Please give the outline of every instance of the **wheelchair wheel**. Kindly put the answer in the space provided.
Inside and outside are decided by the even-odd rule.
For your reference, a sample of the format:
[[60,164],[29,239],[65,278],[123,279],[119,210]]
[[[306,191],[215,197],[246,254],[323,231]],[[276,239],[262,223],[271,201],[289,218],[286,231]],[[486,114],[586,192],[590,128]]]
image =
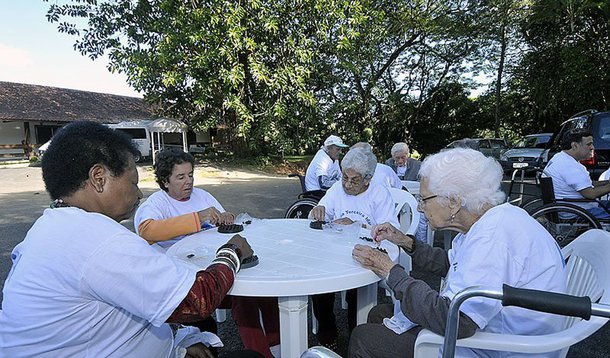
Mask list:
[[519,206],[526,211],[531,215],[533,211],[537,210],[538,209],[542,206],[543,206],[543,202],[541,198],[537,198],[525,202],[520,205]]
[[551,203],[534,210],[529,214],[535,219],[549,232],[558,243],[560,247],[564,247],[580,235],[590,229],[602,229],[602,226],[596,218],[584,209],[578,206],[564,203]]
[[318,201],[308,198],[298,200],[290,206],[286,212],[284,217],[286,218],[307,219],[310,211],[317,205]]

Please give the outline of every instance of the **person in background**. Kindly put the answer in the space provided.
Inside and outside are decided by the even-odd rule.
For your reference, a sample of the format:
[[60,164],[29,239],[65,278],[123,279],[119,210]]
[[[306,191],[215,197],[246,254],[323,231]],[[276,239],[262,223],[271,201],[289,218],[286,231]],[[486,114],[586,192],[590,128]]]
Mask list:
[[[551,235],[523,209],[505,202],[505,195],[501,189],[502,169],[498,162],[473,149],[448,149],[425,159],[420,170],[421,186],[418,210],[424,213],[433,228],[457,231],[457,235],[449,252],[420,242],[396,229],[393,225],[385,223],[372,228],[373,238],[377,241],[390,240],[411,256],[414,268],[446,277],[439,293],[432,289],[424,282],[411,277],[401,266],[394,263],[387,256],[368,246],[356,245],[352,254],[355,260],[385,279],[399,301],[399,305],[385,304],[375,306],[369,314],[368,323],[354,328],[349,345],[349,357],[396,357],[396,352],[405,357],[412,357],[415,341],[420,330],[426,328],[438,334],[444,334],[449,306],[455,295],[465,288],[478,285],[494,290],[501,290],[503,284],[524,288],[564,293],[566,289],[566,269],[560,249]],[[503,307],[500,301],[478,297],[467,300],[461,307],[458,334],[460,338],[471,336],[477,331],[533,336],[552,333],[561,330],[562,317],[514,307]],[[456,357],[503,357],[503,352],[457,348]],[[556,357],[558,352],[537,355],[514,354],[520,357]]]
[[[590,159],[594,149],[592,133],[581,130],[569,131],[562,139],[561,144],[562,151],[555,154],[547,164],[543,171],[543,176],[552,178],[554,192],[556,199],[596,199],[606,194],[610,193],[610,181],[592,181],[586,167],[578,161]],[[574,202],[573,204],[577,205],[588,211],[597,218],[604,219],[610,219],[610,214],[596,202],[583,202],[585,203]],[[602,204],[607,206],[607,202]]]
[[324,141],[324,145],[320,148],[312,160],[307,169],[305,177],[305,188],[307,191],[320,190],[326,190],[341,178],[341,171],[338,160],[342,149],[349,147],[344,144],[341,138],[332,134]]
[[[371,185],[376,185],[378,184],[385,185],[390,188],[402,189],[402,183],[400,179],[394,170],[385,164],[377,163],[375,171],[372,179],[371,180]],[[352,145],[351,149],[356,148],[363,148],[368,151],[373,152],[373,148],[369,143],[363,142],[359,142],[353,145]]]
[[[342,172],[342,179],[331,187],[317,205],[310,211],[310,218],[345,225],[349,225],[355,222],[360,222],[363,226],[371,228],[375,225],[385,222],[391,222],[396,228],[400,227],[397,218],[394,214],[394,203],[387,186],[383,185],[370,186],[377,164],[376,158],[370,150],[358,147],[349,150],[341,162]],[[335,297],[334,292],[312,296],[312,303],[314,314],[318,321],[318,339],[321,344],[336,351],[337,345],[337,329],[333,310]],[[356,325],[356,290],[348,290],[346,297],[348,305],[348,322],[350,330]]]
[[[252,255],[252,249],[243,237],[235,235],[217,253],[210,266],[196,273],[154,249],[138,236],[119,223],[133,214],[142,196],[138,186],[138,174],[134,159],[137,149],[129,137],[98,123],[78,121],[71,123],[57,132],[42,161],[43,180],[53,203],[34,224],[23,241],[14,248],[11,255],[12,267],[4,284],[2,307],[0,311],[0,357],[212,357],[210,349],[202,343],[213,344],[196,329],[188,330],[188,337],[182,334],[185,329],[176,327],[209,316],[225,297],[241,267],[241,262]],[[261,357],[255,352],[227,355],[233,357]]]
[[[194,187],[194,167],[195,161],[192,155],[176,148],[168,148],[160,153],[155,164],[155,174],[160,190],[152,194],[138,209],[135,216],[134,224],[139,235],[150,243],[155,243],[165,249],[175,243],[186,235],[198,232],[222,224],[230,224],[234,222],[234,214],[225,211],[221,204],[205,190]],[[277,298],[231,297],[232,316],[236,323],[245,348],[259,352],[268,358],[272,358],[274,353],[279,354],[279,315]],[[207,330],[215,321],[201,323]],[[262,315],[263,329],[259,315],[259,309]]]
[[397,142],[391,149],[391,157],[384,163],[393,169],[401,180],[418,181],[418,177],[419,169],[421,165],[420,161],[410,157],[410,151],[408,145],[403,142]]

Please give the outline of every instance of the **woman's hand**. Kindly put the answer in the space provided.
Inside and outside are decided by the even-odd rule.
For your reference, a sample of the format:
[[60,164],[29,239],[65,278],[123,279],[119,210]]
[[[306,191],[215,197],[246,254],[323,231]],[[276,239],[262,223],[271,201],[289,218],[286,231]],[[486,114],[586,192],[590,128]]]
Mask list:
[[214,224],[217,225],[226,225],[233,224],[235,219],[235,215],[233,213],[227,212],[223,212],[219,214],[218,224]]
[[383,224],[374,226],[371,231],[373,239],[378,243],[384,240],[387,240],[399,246],[408,248],[409,249],[412,247],[413,241],[410,237],[404,234],[399,230],[389,223],[385,223]]
[[240,259],[242,263],[246,258],[250,258],[253,254],[253,251],[250,245],[245,238],[237,234],[236,234],[226,243],[229,244],[233,244],[237,246],[240,250],[241,252],[241,257]]
[[352,252],[352,257],[364,267],[370,269],[382,278],[388,277],[390,271],[395,264],[389,257],[388,255],[367,245],[356,245]]
[[222,214],[219,210],[214,207],[210,207],[208,208],[198,212],[199,219],[201,223],[208,222],[214,225],[218,225]]
[[197,343],[193,345],[186,348],[187,352],[185,358],[216,358],[216,357],[210,349],[203,344],[201,343]]
[[338,219],[334,221],[332,222],[334,223],[344,225],[350,225],[355,222],[349,218],[345,217],[343,218]]
[[325,221],[325,208],[326,207],[319,205],[312,209],[310,213],[310,217],[314,220],[319,221]]

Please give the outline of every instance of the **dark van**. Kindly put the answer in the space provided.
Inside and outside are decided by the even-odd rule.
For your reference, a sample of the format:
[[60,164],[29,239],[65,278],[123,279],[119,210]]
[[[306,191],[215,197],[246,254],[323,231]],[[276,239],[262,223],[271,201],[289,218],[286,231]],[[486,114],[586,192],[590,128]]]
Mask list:
[[568,131],[577,130],[583,130],[590,131],[593,137],[594,151],[592,158],[580,162],[588,169],[593,180],[597,180],[600,174],[610,167],[610,112],[600,112],[593,110],[588,110],[577,114],[561,124],[560,129],[554,133],[544,154],[543,160],[544,166],[553,155],[561,150],[560,145],[561,139]]

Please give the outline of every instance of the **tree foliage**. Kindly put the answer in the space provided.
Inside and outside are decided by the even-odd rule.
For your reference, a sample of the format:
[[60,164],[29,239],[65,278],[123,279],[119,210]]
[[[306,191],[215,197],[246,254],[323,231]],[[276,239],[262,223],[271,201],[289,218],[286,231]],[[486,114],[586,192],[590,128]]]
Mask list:
[[[494,132],[510,138],[538,130],[552,131],[561,120],[584,108],[607,109],[610,92],[610,5],[604,0],[294,0],[280,1],[258,0],[67,0],[50,4],[47,19],[58,24],[59,31],[76,35],[75,49],[94,59],[108,53],[110,70],[126,73],[129,83],[163,114],[179,118],[200,129],[221,126],[229,129],[237,152],[260,154],[312,152],[329,132],[342,135],[348,142],[367,139],[385,154],[395,141],[407,141],[423,154],[435,151],[454,139]],[[468,93],[478,86],[471,78],[481,73],[496,79],[482,96],[473,99]]]

